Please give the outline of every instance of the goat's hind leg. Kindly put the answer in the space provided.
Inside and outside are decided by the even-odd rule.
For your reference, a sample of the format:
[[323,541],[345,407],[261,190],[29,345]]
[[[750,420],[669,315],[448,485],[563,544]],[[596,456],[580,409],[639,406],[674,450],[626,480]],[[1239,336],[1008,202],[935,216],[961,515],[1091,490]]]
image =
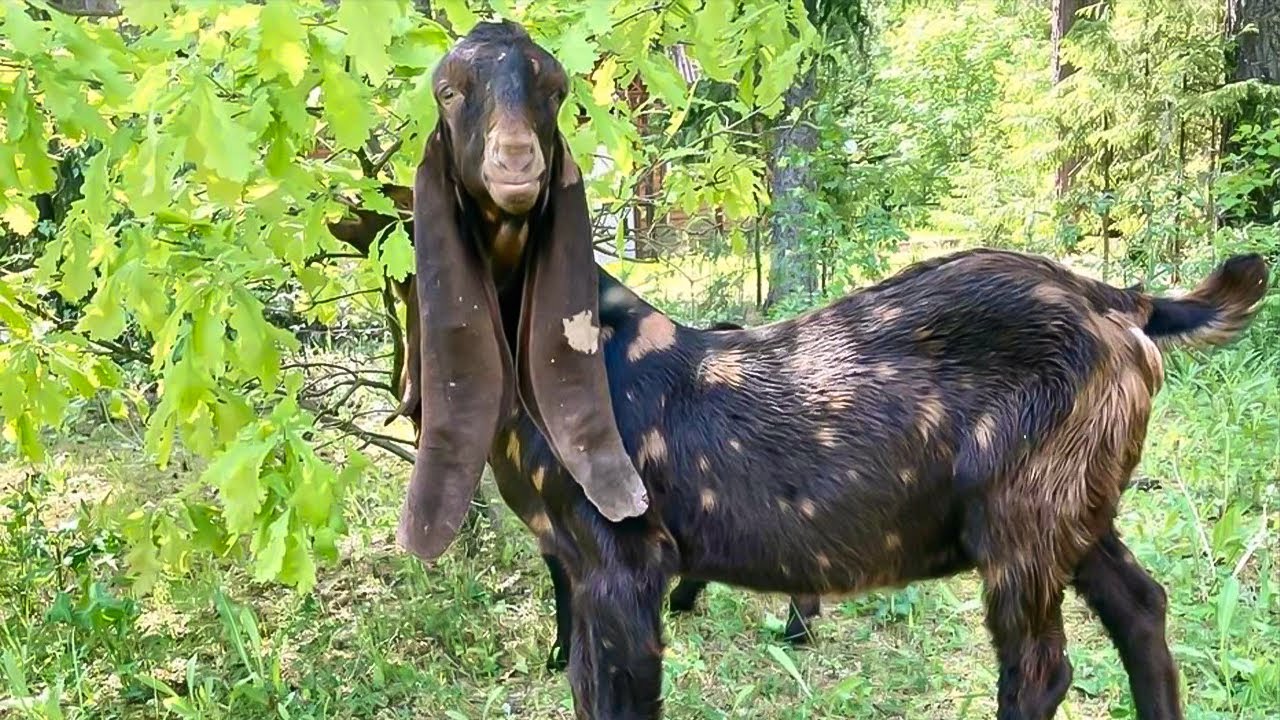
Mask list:
[[992,572],[990,568],[984,568],[988,628],[991,632],[1000,667],[998,685],[998,720],[1046,720],[1052,718],[1068,691],[1072,680],[1072,669],[1065,652],[1065,636],[1061,611],[1063,592],[1062,587],[1046,587],[1042,578],[1030,578],[1014,571]]
[[814,638],[810,626],[810,621],[820,615],[821,605],[820,595],[799,595],[790,597],[788,612],[788,622],[784,632],[784,639],[794,645],[804,645],[812,643]]
[[687,613],[693,611],[698,597],[708,584],[706,581],[682,577],[680,581],[671,592],[668,601],[669,609],[674,613]]
[[1180,720],[1183,716],[1179,700],[1177,671],[1165,637],[1166,595],[1164,590],[1136,561],[1112,528],[1086,555],[1078,566],[1073,584],[1076,590],[1098,615],[1117,649],[1128,676],[1138,718],[1142,720]]

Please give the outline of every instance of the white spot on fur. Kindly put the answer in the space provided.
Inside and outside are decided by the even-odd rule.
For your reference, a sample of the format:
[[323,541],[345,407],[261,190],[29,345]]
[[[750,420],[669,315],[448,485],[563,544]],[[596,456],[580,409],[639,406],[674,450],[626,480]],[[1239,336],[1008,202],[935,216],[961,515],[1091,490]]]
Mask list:
[[716,494],[713,490],[706,488],[701,491],[700,495],[701,503],[703,510],[708,512],[713,511],[716,505]]
[[647,432],[643,437],[638,453],[639,464],[643,467],[664,461],[667,456],[667,445],[659,429],[655,428]]
[[535,490],[540,493],[542,489],[545,477],[545,467],[537,467],[531,477],[531,482]]
[[508,436],[506,451],[507,458],[518,468],[520,463],[520,444],[518,436],[515,432],[511,432]]
[[651,312],[639,321],[637,329],[637,335],[628,348],[627,356],[629,361],[635,362],[652,352],[664,350],[675,344],[676,329],[674,323],[668,318],[658,312]]
[[538,512],[529,519],[529,528],[537,535],[542,536],[551,534],[552,530],[552,526],[549,518],[546,513]]
[[592,312],[587,309],[569,318],[563,319],[564,335],[569,344],[575,351],[585,354],[594,354],[599,347],[600,329],[592,323]]

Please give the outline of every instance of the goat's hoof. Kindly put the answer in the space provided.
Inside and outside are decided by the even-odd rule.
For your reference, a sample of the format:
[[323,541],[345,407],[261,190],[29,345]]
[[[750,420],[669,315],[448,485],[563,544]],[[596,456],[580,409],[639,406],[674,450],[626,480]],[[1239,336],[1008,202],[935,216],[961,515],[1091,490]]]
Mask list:
[[546,669],[550,672],[558,672],[563,671],[567,668],[568,662],[568,651],[562,646],[557,644],[552,647],[545,664]]
[[808,628],[803,626],[797,627],[788,626],[783,633],[783,639],[791,645],[797,647],[810,645],[814,642],[814,638]]

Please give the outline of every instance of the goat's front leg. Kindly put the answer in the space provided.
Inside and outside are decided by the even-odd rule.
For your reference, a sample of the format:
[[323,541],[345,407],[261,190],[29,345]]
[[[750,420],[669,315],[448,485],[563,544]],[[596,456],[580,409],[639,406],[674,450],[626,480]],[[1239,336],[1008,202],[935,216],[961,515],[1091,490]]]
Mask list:
[[581,576],[573,578],[573,637],[569,658],[569,676],[574,698],[576,717],[589,720],[655,720],[661,717],[662,650],[660,610],[667,579],[659,568],[629,568],[606,565],[590,568]]
[[573,626],[572,591],[572,582],[561,561],[552,554],[544,554],[543,558],[551,578],[553,589],[555,606],[556,638],[546,662],[546,669],[553,672],[564,670],[569,662]]

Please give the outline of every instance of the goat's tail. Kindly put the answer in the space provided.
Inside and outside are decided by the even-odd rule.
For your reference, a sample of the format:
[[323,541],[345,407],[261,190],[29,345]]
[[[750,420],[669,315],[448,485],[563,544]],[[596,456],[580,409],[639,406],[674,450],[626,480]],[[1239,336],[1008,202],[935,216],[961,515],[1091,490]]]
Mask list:
[[1203,346],[1224,344],[1233,340],[1248,324],[1259,308],[1268,286],[1268,269],[1262,257],[1256,253],[1231,257],[1221,265],[1193,291],[1181,297],[1148,297],[1152,310],[1142,331],[1162,347],[1181,345]]

